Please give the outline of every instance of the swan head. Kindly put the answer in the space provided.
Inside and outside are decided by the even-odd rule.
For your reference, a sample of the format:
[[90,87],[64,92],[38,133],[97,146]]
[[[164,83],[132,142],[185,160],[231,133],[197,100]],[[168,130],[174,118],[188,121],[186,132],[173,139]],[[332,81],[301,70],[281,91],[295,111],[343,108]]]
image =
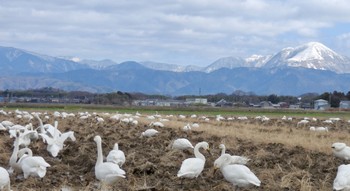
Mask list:
[[204,149],[211,155],[209,145],[207,142],[204,141],[199,143],[196,145],[198,147],[199,145],[199,148],[203,148]]
[[332,145],[332,149],[336,151],[339,151],[345,148],[346,146],[346,144],[344,143],[333,143]]
[[94,138],[94,141],[97,143],[102,141],[101,137],[98,135],[97,134]]
[[220,149],[224,149],[225,147],[225,145],[224,144],[220,144],[219,147]]
[[231,157],[232,156],[228,154],[224,154],[222,155],[214,161],[214,169],[217,169],[225,165],[230,163]]
[[227,154],[224,154],[222,155],[214,161],[214,169],[213,174],[215,174],[217,170],[218,169],[224,166],[229,164],[231,159],[231,155]]

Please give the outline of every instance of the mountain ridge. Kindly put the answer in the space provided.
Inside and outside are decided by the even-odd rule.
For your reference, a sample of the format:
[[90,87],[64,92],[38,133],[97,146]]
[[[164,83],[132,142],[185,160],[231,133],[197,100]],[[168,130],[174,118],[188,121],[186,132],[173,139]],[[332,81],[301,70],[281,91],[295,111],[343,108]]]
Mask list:
[[[163,68],[157,68],[157,63],[149,64],[133,61],[127,61],[116,64],[110,60],[96,61],[95,67],[83,64],[82,59],[74,59],[78,62],[65,59],[30,53],[19,49],[5,47],[0,47],[0,68],[2,72],[0,76],[0,89],[25,89],[47,87],[53,87],[68,90],[81,90],[93,92],[108,92],[115,91],[138,92],[153,94],[182,95],[187,94],[197,94],[200,88],[203,94],[230,93],[237,91],[252,92],[259,94],[274,94],[297,95],[309,92],[340,91],[349,91],[350,83],[350,73],[343,72],[348,68],[347,58],[341,56],[317,43],[312,43],[293,48],[286,48],[275,54],[270,56],[254,55],[245,59],[237,57],[225,57],[206,67],[194,68],[189,67],[183,73],[174,65],[167,65]],[[325,67],[317,67],[324,63],[318,62],[331,59],[335,59],[329,66],[339,61],[345,62],[338,69],[338,73]],[[302,67],[290,65],[289,58],[294,62],[301,62],[306,65]],[[310,59],[318,64],[316,68],[309,63]],[[110,63],[106,66],[100,66],[102,62]],[[172,67],[175,71],[166,70],[168,66]]]

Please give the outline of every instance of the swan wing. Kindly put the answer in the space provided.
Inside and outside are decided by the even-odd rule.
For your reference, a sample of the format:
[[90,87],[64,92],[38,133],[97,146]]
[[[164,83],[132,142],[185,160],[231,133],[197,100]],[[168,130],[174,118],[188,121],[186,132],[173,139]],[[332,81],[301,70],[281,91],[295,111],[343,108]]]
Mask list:
[[108,161],[106,162],[112,162],[119,165],[120,166],[124,164],[126,159],[125,160],[125,155],[123,151],[119,150],[111,150],[107,156],[106,160]]
[[44,139],[44,143],[45,142],[49,145],[55,144],[53,143],[55,142],[53,138],[48,136],[48,135],[41,133],[39,133],[39,137],[40,136]]
[[178,170],[177,176],[180,177],[185,177],[192,178],[196,177],[203,171],[205,162],[204,160],[197,158],[188,158],[183,161],[179,171]]
[[10,179],[8,171],[2,167],[0,167],[0,190],[1,190],[10,183]]
[[99,165],[95,166],[95,172],[96,178],[100,180],[104,180],[108,177],[120,177],[124,176],[125,178],[125,174],[126,174],[124,170],[120,169],[118,165],[110,162],[106,162]]
[[174,141],[172,148],[175,149],[181,149],[194,148],[192,144],[191,144],[189,140],[182,138],[184,139],[178,139]]
[[247,163],[250,159],[246,157],[242,156],[231,155],[233,156],[231,156],[231,160],[230,164],[240,164],[244,165],[247,164]]
[[221,169],[224,176],[226,180],[230,182],[234,185],[236,185],[242,187],[246,187],[250,185],[251,184],[258,186],[260,186],[261,182],[256,176],[253,172],[251,172],[249,168],[243,165],[239,165],[238,164],[234,165],[229,165],[225,166]]

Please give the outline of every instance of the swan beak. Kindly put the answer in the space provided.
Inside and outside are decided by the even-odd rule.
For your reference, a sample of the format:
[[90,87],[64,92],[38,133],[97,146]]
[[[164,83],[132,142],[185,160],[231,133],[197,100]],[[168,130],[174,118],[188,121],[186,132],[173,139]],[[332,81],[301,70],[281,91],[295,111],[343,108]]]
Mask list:
[[212,155],[209,148],[205,150],[210,154],[208,155],[212,156]]

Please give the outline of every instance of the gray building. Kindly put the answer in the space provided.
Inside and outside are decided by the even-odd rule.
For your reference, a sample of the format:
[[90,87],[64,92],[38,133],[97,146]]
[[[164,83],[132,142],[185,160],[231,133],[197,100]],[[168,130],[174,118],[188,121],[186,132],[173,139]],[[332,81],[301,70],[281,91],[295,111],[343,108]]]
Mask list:
[[330,108],[330,106],[328,102],[328,101],[321,99],[317,99],[319,100],[315,100],[314,103],[314,109],[317,110],[325,110]]
[[350,109],[350,101],[340,101],[339,108],[342,109]]

